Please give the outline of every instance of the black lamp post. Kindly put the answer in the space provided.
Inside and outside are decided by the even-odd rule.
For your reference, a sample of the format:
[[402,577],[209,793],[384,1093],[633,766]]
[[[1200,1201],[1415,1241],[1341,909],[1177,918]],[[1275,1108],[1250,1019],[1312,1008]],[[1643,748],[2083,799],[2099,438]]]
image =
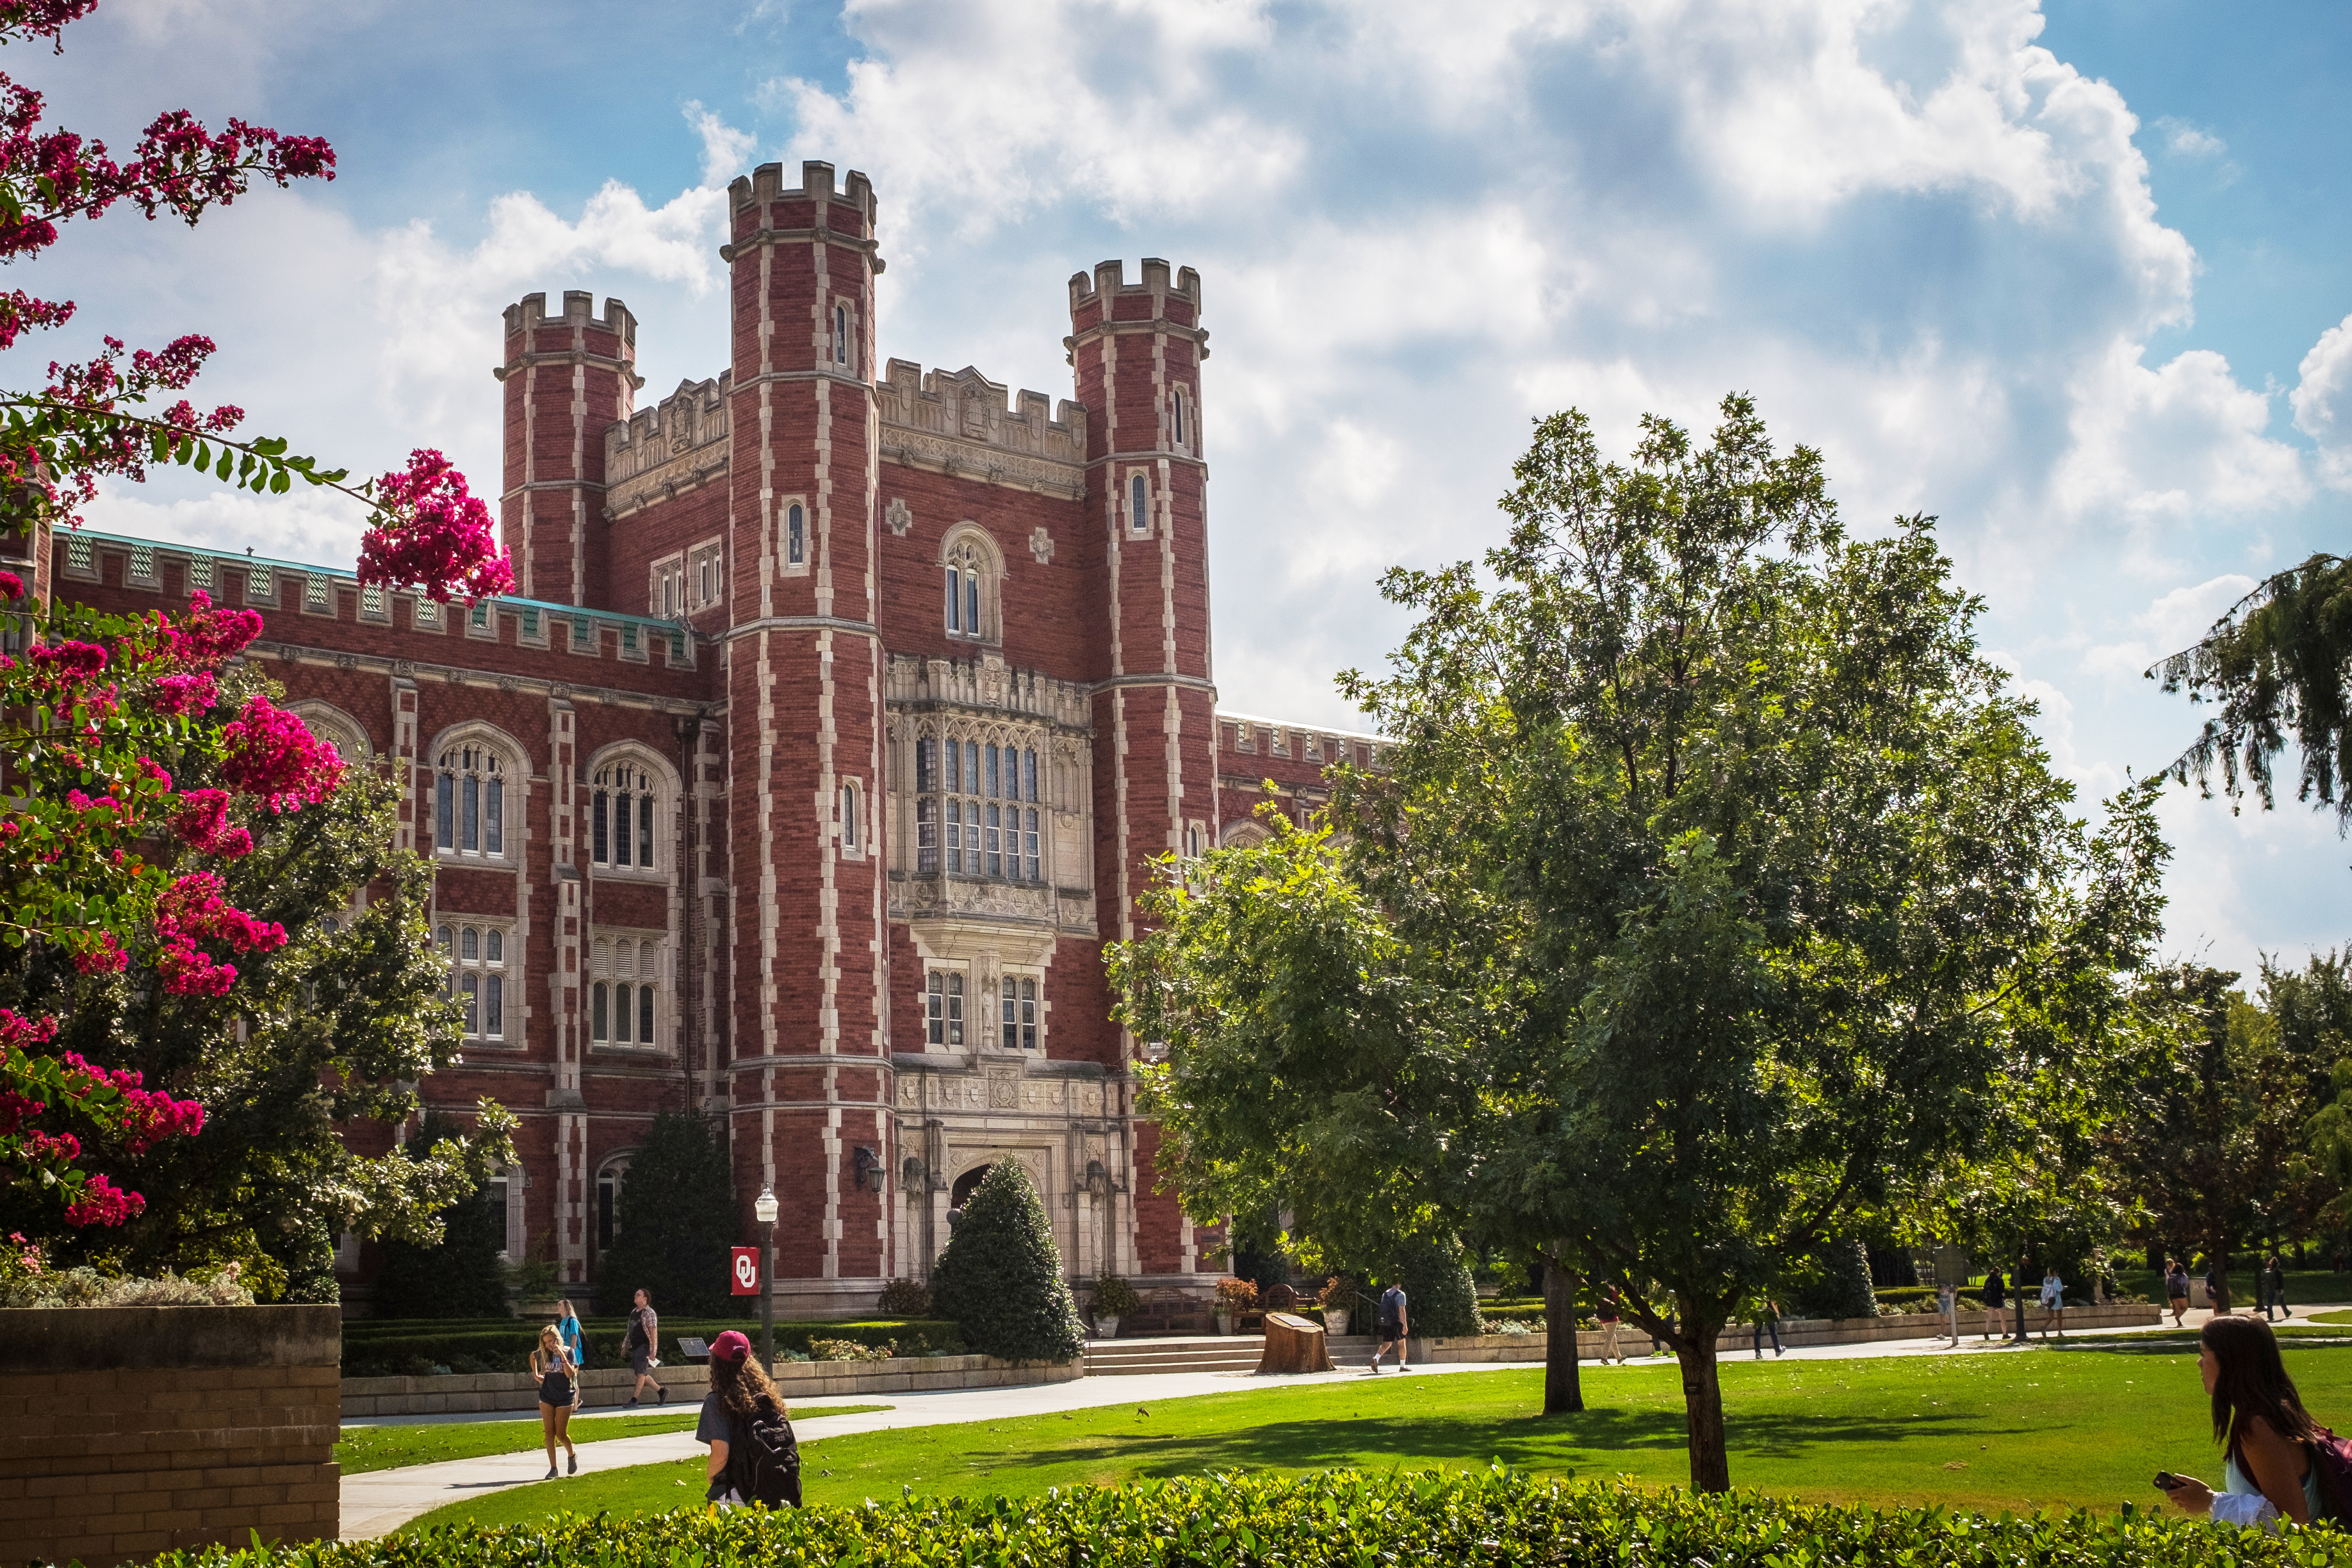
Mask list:
[[754,1202],[754,1213],[761,1231],[761,1363],[764,1369],[773,1367],[773,1306],[772,1276],[773,1262],[772,1232],[778,1211],[778,1202],[772,1190],[764,1188]]

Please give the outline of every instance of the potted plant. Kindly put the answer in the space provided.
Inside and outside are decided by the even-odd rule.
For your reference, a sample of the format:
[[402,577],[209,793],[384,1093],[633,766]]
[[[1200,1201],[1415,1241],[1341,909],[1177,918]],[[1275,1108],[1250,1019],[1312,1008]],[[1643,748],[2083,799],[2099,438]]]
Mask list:
[[1124,1279],[1113,1274],[1105,1274],[1097,1280],[1094,1288],[1092,1307],[1097,1334],[1103,1339],[1117,1338],[1121,1319],[1140,1310],[1140,1302],[1136,1293]]
[[1218,1279],[1215,1289],[1215,1321],[1218,1333],[1228,1336],[1234,1332],[1236,1318],[1256,1307],[1257,1289],[1254,1281],[1229,1276]]
[[1327,1278],[1320,1298],[1323,1322],[1328,1338],[1335,1339],[1346,1336],[1357,1287],[1352,1279],[1343,1275]]

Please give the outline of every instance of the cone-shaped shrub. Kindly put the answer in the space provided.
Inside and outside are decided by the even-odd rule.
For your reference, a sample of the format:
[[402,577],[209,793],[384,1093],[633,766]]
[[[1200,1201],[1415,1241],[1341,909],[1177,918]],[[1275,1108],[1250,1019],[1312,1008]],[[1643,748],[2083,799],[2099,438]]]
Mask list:
[[957,1322],[969,1347],[982,1353],[1019,1361],[1066,1361],[1082,1350],[1083,1335],[1045,1205],[1020,1163],[1006,1158],[993,1165],[966,1205],[932,1279],[932,1311]]
[[1416,1337],[1450,1337],[1475,1335],[1483,1331],[1474,1280],[1457,1243],[1449,1238],[1444,1241],[1420,1239],[1405,1242],[1397,1252],[1395,1274],[1406,1292],[1410,1328]]

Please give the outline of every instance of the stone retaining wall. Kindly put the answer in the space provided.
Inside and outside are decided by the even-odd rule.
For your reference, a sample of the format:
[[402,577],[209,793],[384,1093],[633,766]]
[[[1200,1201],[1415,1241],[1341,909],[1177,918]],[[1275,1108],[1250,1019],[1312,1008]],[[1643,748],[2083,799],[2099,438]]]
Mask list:
[[[1789,1347],[1939,1338],[1945,1331],[1945,1320],[1938,1314],[1921,1313],[1842,1320],[1784,1320],[1780,1326],[1781,1345]],[[1539,1331],[1527,1335],[1498,1335],[1412,1340],[1412,1359],[1433,1363],[1458,1362],[1542,1362],[1546,1355],[1546,1334]],[[2098,1308],[2069,1308],[2065,1323],[2073,1331],[2153,1325],[2160,1321],[2160,1310],[2151,1304],[2117,1304]],[[1743,1323],[1726,1329],[1717,1342],[1717,1355],[1751,1352],[1751,1329]],[[1619,1330],[1619,1348],[1629,1356],[1647,1355],[1650,1341],[1644,1331],[1628,1325]],[[1581,1330],[1578,1336],[1580,1360],[1598,1359],[1603,1349],[1602,1335]],[[1983,1311],[1964,1310],[1958,1314],[1963,1339],[1979,1339],[1983,1330]],[[2039,1333],[2043,1324],[2039,1305],[2028,1305],[2026,1319],[2029,1333]],[[2014,1330],[2013,1310],[2003,1314],[2004,1329]]]
[[339,1531],[339,1468],[331,1456],[338,1431],[340,1310],[332,1306],[0,1310],[0,1561],[76,1560],[93,1568],[220,1542],[334,1540]]
[[[824,1398],[1045,1384],[1075,1379],[1084,1373],[1079,1360],[1065,1363],[1013,1363],[983,1355],[906,1357],[879,1362],[784,1362],[773,1368],[772,1376],[790,1405]],[[417,1377],[347,1378],[341,1381],[341,1414],[347,1419],[427,1414],[527,1412],[536,1408],[536,1383],[525,1373]],[[584,1404],[590,1408],[609,1408],[628,1399],[635,1379],[627,1370],[591,1368],[582,1377]],[[671,1406],[698,1405],[708,1389],[708,1366],[683,1363],[660,1368],[657,1375],[669,1391]]]

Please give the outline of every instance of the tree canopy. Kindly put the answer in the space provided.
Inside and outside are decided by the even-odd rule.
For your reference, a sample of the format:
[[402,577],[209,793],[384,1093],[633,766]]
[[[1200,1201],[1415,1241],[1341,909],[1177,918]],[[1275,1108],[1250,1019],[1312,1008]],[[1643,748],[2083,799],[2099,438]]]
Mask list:
[[1160,928],[1115,954],[1127,1023],[1171,1049],[1144,1101],[1165,1123],[1162,1162],[1198,1218],[1280,1204],[1310,1238],[1375,1226],[1433,1234],[1471,1211],[1621,1289],[1633,1319],[1682,1360],[1695,1487],[1729,1484],[1713,1341],[1788,1265],[1868,1218],[1912,1212],[1938,1174],[2011,1137],[2042,1100],[2034,1087],[2104,1045],[2158,926],[2160,845],[2144,786],[2119,795],[2095,834],[2031,730],[2033,710],[1973,641],[1979,602],[1954,585],[1926,517],[1905,518],[1876,541],[1844,536],[1815,452],[1776,453],[1749,399],[1728,397],[1709,444],[1649,416],[1629,465],[1604,461],[1586,420],[1571,411],[1542,421],[1502,503],[1513,529],[1485,565],[1389,574],[1383,591],[1419,617],[1387,675],[1341,683],[1390,739],[1381,771],[1338,773],[1330,823],[1214,855],[1152,895]]

